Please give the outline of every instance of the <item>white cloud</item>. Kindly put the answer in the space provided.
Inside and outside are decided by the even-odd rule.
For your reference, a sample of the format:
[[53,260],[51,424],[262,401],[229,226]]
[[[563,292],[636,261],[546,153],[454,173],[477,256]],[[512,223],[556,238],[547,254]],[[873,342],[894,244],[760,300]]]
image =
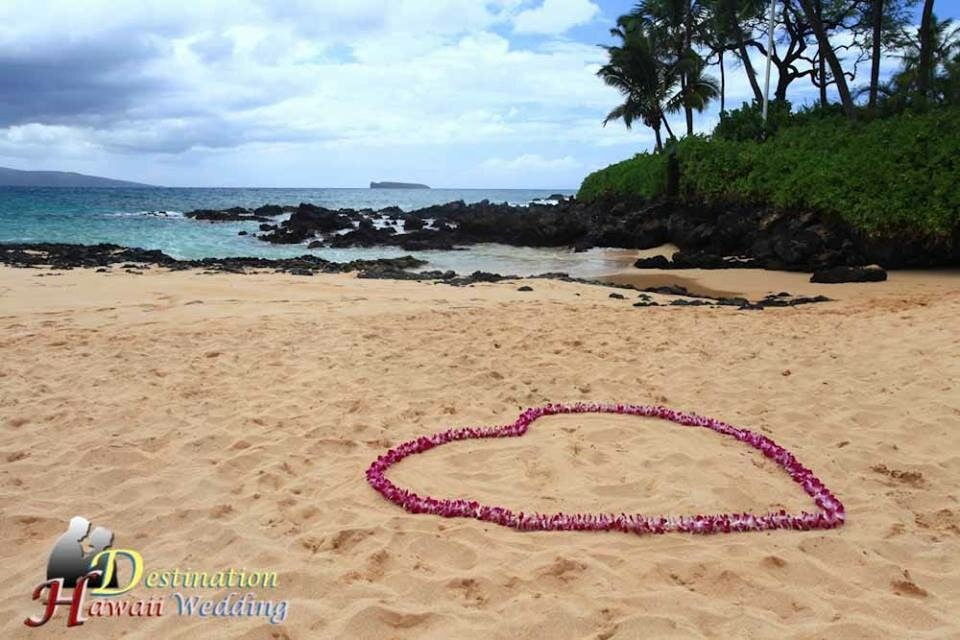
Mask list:
[[253,0],[196,0],[182,7],[160,0],[126,3],[104,0],[86,0],[82,5],[65,0],[0,2],[0,65],[11,72],[0,76],[0,89],[9,99],[0,103],[0,158],[36,158],[45,145],[51,164],[85,155],[105,164],[97,172],[157,183],[189,184],[217,173],[216,162],[222,165],[220,184],[236,183],[236,175],[250,175],[260,184],[353,184],[366,182],[373,167],[384,165],[383,175],[412,171],[383,162],[387,155],[401,164],[443,155],[444,163],[431,168],[433,183],[467,183],[483,161],[492,158],[561,158],[562,163],[541,162],[533,179],[570,187],[578,181],[570,162],[589,150],[616,143],[623,133],[598,125],[617,95],[593,76],[604,55],[596,45],[546,37],[520,45],[501,33],[534,18],[537,29],[559,32],[594,16],[597,8],[590,2],[548,2],[529,13],[521,0],[343,0],[270,3]]
[[[563,35],[580,24],[603,32],[596,3],[585,0],[341,0],[192,0],[187,4],[160,0],[121,2],[111,0],[0,0],[0,164],[80,170],[160,184],[358,185],[376,176],[451,186],[575,186],[587,170],[653,146],[653,134],[643,127],[599,126],[603,118],[621,97],[594,76],[605,55],[590,35],[581,43]],[[753,96],[742,72],[727,60],[727,106],[732,108]],[[696,120],[701,132],[714,117],[707,113]],[[682,114],[670,117],[675,132],[682,132]]]
[[538,145],[546,148],[543,153],[527,152],[505,157],[497,156],[488,158],[478,163],[473,170],[478,184],[489,186],[521,186],[531,184],[542,187],[573,188],[578,185],[584,173],[583,164],[572,155],[550,155],[550,145]]
[[524,10],[517,14],[512,22],[516,33],[557,35],[564,33],[572,28],[586,23],[593,19],[600,11],[598,6],[589,0],[544,0],[542,5],[536,8]]
[[[343,41],[332,23],[324,26],[325,35],[307,35],[289,21],[261,22],[255,7],[241,3],[232,23],[215,14],[200,12],[199,26],[178,28],[157,14],[144,19],[143,38],[160,43],[144,52],[135,69],[121,55],[115,64],[125,63],[117,77],[136,83],[141,92],[122,102],[123,87],[102,97],[111,100],[109,112],[84,102],[85,111],[96,111],[96,122],[82,121],[66,105],[53,116],[21,110],[9,115],[8,124],[65,124],[92,131],[89,135],[108,146],[129,151],[180,152],[193,148],[238,145],[253,141],[321,141],[383,147],[387,145],[566,139],[571,118],[581,118],[583,110],[599,113],[616,95],[593,77],[603,52],[590,44],[549,42],[535,48],[513,48],[508,40],[485,28],[507,15],[509,1],[497,12],[475,9],[481,3],[457,1],[388,3],[377,19],[357,9],[343,17],[347,31],[370,19],[372,30]],[[35,25],[28,38],[44,37],[52,48],[64,27],[52,20],[47,33]],[[90,42],[107,37],[124,22],[114,15],[102,34],[87,33]],[[7,31],[0,40],[0,60],[11,50],[15,34]],[[82,67],[99,77],[111,70],[101,64]],[[141,16],[129,15],[125,29],[131,29]],[[450,33],[450,24],[459,24],[461,33]],[[451,20],[452,13],[462,14],[467,20]]]
[[481,166],[488,169],[511,171],[521,171],[534,170],[538,171],[546,169],[572,168],[580,165],[573,157],[569,155],[557,158],[545,158],[537,154],[523,154],[511,159],[505,159],[497,157],[484,161]]

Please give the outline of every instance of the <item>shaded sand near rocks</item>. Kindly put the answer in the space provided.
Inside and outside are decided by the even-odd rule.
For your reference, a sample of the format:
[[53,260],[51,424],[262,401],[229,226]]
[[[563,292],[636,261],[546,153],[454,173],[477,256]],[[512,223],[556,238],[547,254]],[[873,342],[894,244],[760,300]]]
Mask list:
[[[635,308],[603,287],[530,279],[534,292],[518,292],[516,282],[457,288],[426,283],[358,280],[349,275],[312,277],[149,272],[140,274],[0,269],[0,554],[7,577],[0,586],[0,637],[104,637],[375,638],[943,638],[960,636],[960,276],[893,273],[888,283],[799,289],[771,274],[696,276],[704,287],[736,293],[737,278],[762,292],[826,293],[838,302],[764,311],[679,307]],[[449,427],[513,422],[521,408],[551,401],[658,402],[766,433],[811,468],[847,505],[848,525],[833,531],[642,537],[613,533],[524,533],[473,521],[409,515],[381,498],[364,482],[364,469],[386,447]],[[389,473],[394,481],[422,493],[473,498],[518,509],[670,513],[810,508],[808,498],[775,466],[734,440],[660,421],[610,416],[558,416],[538,421],[524,438],[456,443],[405,460]],[[271,626],[263,619],[179,619],[172,601],[161,619],[94,620],[68,631],[62,612],[39,633],[21,623],[37,609],[28,594],[43,577],[47,553],[71,516],[78,514],[114,529],[118,546],[137,549],[150,567],[276,569],[279,586],[270,596],[291,601],[286,624]]]

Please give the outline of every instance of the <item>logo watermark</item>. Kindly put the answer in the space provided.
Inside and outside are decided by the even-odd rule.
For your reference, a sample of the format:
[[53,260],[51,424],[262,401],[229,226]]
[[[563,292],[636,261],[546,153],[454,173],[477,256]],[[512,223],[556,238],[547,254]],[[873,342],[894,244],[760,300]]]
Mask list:
[[[114,533],[105,527],[93,527],[85,517],[77,516],[70,520],[67,530],[57,540],[48,558],[46,579],[33,590],[32,599],[43,604],[42,611],[23,620],[27,627],[40,627],[49,622],[61,607],[67,610],[66,625],[75,628],[94,618],[149,618],[170,615],[200,618],[264,618],[271,624],[283,624],[289,614],[289,601],[259,597],[259,592],[277,588],[279,578],[275,571],[230,568],[216,571],[200,571],[181,568],[149,570],[140,552],[127,548],[114,548]],[[215,595],[203,591],[238,590]],[[137,597],[136,590],[146,597]]]

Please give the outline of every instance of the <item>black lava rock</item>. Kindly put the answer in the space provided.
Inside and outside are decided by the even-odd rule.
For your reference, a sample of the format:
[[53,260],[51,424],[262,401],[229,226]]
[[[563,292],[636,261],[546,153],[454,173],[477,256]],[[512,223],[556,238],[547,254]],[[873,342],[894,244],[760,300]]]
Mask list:
[[259,237],[272,243],[285,244],[298,244],[320,233],[330,233],[343,229],[353,228],[353,218],[357,213],[351,210],[342,210],[336,211],[305,203],[301,203],[291,215],[289,219],[284,221],[269,233]]
[[721,297],[716,300],[716,304],[723,306],[734,306],[741,307],[745,305],[749,304],[749,302],[746,298],[738,297]]
[[[485,201],[468,204],[461,200],[405,212],[394,206],[379,210],[330,209],[304,203],[296,207],[267,205],[250,210],[241,207],[190,212],[187,217],[203,220],[266,220],[291,211],[291,219],[264,229],[260,240],[290,245],[346,229],[331,246],[400,246],[411,250],[455,248],[480,243],[500,243],[515,246],[548,247],[570,247],[579,252],[594,247],[647,249],[673,242],[679,250],[670,261],[655,257],[636,261],[637,268],[762,268],[812,272],[877,263],[885,268],[944,266],[960,264],[960,229],[942,236],[928,237],[914,233],[864,234],[839,220],[808,211],[790,211],[749,204],[661,198],[652,201],[604,198],[589,202],[565,198],[552,205],[538,200],[523,207]],[[360,226],[370,219],[401,221],[406,233],[367,229]],[[876,274],[867,274],[866,279],[842,281],[875,281]],[[831,282],[845,276],[825,275]]]
[[678,285],[665,285],[663,286],[648,287],[643,290],[652,293],[656,293],[665,295],[684,296],[691,296],[690,292],[685,287]]
[[[61,269],[80,267],[101,268],[116,264],[128,270],[151,265],[162,266],[172,270],[201,269],[208,271],[222,271],[243,273],[245,269],[271,269],[275,271],[291,272],[296,269],[325,273],[342,273],[375,269],[407,270],[425,265],[426,261],[410,256],[369,260],[358,260],[342,263],[332,262],[311,254],[290,258],[271,259],[256,257],[207,258],[196,260],[178,260],[160,251],[126,247],[110,244],[86,245],[43,243],[0,243],[0,264],[16,267],[26,267],[49,266]],[[495,274],[485,274],[489,278],[503,278]]]
[[710,306],[714,303],[708,300],[696,299],[679,299],[671,301],[670,306]]
[[268,221],[268,217],[261,215],[242,207],[234,207],[229,209],[219,210],[215,210],[203,209],[191,211],[183,214],[188,218],[213,222],[238,221]]
[[403,222],[403,228],[407,231],[416,231],[424,228],[425,224],[423,219],[413,214],[406,214],[402,216]]
[[658,255],[650,257],[637,259],[634,264],[634,267],[644,269],[667,269],[671,268],[671,262],[664,256]]
[[874,265],[868,266],[839,266],[814,272],[809,282],[830,284],[837,283],[862,282],[879,282],[887,280],[887,274],[885,270],[878,266]]
[[270,217],[281,215],[284,211],[284,207],[277,205],[269,205],[264,205],[253,210],[254,214],[259,216]]

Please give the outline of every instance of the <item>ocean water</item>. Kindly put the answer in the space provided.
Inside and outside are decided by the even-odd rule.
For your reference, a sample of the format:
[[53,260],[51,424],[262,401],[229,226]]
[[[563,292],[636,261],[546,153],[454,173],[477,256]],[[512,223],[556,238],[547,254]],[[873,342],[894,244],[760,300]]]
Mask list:
[[[462,199],[469,203],[485,199],[519,205],[557,193],[572,195],[574,191],[556,190],[437,189],[423,190],[389,189],[144,188],[48,188],[0,187],[0,242],[55,242],[93,244],[103,242],[160,250],[179,259],[238,256],[286,257],[311,254],[335,261],[407,255],[411,252],[389,247],[337,249],[307,249],[305,245],[274,245],[254,238],[259,223],[249,222],[212,223],[183,217],[183,212],[203,208],[214,209],[240,206],[252,208],[266,204],[294,205],[304,202],[332,208],[381,208],[394,205],[406,210]],[[451,269],[462,273],[480,270],[526,275],[550,271],[565,271],[585,278],[612,272],[619,264],[615,253],[596,249],[578,254],[566,249],[519,248],[486,243],[460,251],[424,251],[411,253],[430,262],[426,268]],[[239,230],[246,230],[250,235],[238,236]]]

